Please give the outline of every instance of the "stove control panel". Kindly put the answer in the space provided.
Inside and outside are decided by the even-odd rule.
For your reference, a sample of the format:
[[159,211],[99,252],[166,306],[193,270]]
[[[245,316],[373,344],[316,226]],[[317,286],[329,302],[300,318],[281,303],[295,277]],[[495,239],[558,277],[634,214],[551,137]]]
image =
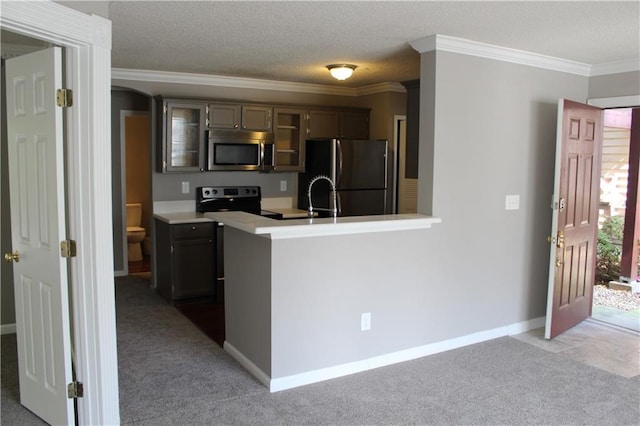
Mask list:
[[260,199],[261,197],[260,186],[225,186],[223,187],[199,187],[197,195],[199,200],[214,199],[243,198],[255,198]]

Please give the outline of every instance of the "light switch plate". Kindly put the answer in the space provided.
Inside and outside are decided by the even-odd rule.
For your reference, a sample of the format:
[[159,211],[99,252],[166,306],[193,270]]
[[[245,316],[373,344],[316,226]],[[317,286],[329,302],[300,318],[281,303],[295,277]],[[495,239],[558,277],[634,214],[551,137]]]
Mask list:
[[280,191],[285,192],[283,191],[287,191],[287,181],[285,180],[281,180],[280,183]]
[[186,182],[182,182],[182,193],[184,194],[188,194],[190,191],[190,184],[187,180]]
[[505,202],[505,210],[518,210],[519,208],[519,195],[506,195]]
[[362,313],[361,318],[361,331],[369,331],[371,328],[371,313]]

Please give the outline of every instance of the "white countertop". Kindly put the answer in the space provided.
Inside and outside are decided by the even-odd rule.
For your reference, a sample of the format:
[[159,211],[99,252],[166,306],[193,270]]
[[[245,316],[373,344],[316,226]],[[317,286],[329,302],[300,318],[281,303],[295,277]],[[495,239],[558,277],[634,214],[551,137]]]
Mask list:
[[[191,211],[170,211],[168,212],[159,212],[154,214],[153,217],[170,224],[179,224],[203,222],[212,222],[214,220],[202,213]],[[271,208],[265,211],[281,214],[283,219],[303,218],[307,217],[307,212],[308,211],[294,208]]]
[[253,234],[259,235],[272,239],[285,239],[318,236],[339,235],[420,229],[430,228],[432,224],[441,222],[440,218],[417,214],[380,215],[327,218],[277,220],[243,212],[214,212],[201,214],[206,218],[223,223],[228,226]]
[[304,218],[308,217],[308,211],[295,208],[269,208],[267,209],[263,208],[264,211],[267,211],[277,213],[281,215],[283,219],[291,219]]
[[184,211],[186,212],[177,212],[155,213],[153,217],[170,224],[180,224],[202,222],[213,222],[213,218],[205,217],[203,213]]

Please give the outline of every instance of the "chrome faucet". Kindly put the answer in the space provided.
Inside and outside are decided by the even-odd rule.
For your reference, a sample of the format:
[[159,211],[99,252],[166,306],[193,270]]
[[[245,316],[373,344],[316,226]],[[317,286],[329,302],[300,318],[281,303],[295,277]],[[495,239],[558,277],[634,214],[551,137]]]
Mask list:
[[315,210],[328,211],[332,213],[332,217],[336,218],[338,213],[336,191],[334,182],[328,176],[322,175],[318,175],[311,180],[309,184],[308,191],[308,199],[309,203],[308,212],[308,217],[313,219],[314,215],[314,209],[312,205],[312,199],[311,195],[312,191],[312,187],[315,182],[319,180],[326,180],[330,183],[331,187],[331,201],[333,205],[333,209],[321,208],[315,208]]

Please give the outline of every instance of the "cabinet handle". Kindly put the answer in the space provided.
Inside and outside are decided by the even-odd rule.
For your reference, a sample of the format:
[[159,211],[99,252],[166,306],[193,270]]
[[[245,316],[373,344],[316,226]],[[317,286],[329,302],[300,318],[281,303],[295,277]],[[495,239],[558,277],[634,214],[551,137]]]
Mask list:
[[196,230],[196,226],[192,226],[191,228],[192,230]]

